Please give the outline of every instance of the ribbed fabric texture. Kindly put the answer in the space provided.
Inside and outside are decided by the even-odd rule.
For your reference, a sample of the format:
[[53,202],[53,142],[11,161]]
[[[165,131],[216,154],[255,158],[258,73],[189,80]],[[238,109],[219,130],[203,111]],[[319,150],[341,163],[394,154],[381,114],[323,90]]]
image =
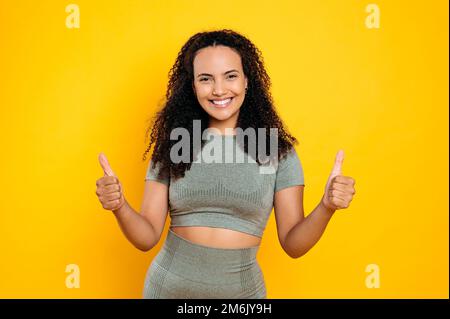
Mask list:
[[[296,185],[304,185],[304,175],[302,165],[296,151],[293,147],[288,155],[280,160],[275,170],[271,173],[261,170],[258,164],[249,160],[250,156],[237,146],[236,135],[225,135],[213,134],[213,138],[206,143],[202,150],[202,160],[205,154],[211,154],[213,145],[208,143],[220,143],[213,146],[222,146],[222,163],[207,163],[203,160],[192,163],[191,169],[185,172],[185,177],[177,180],[157,178],[158,164],[154,170],[150,160],[145,180],[154,180],[169,186],[169,203],[171,222],[171,226],[204,226],[225,228],[242,232],[261,237],[272,209],[275,192]],[[236,161],[241,155],[244,159],[244,164]],[[224,161],[231,158],[233,162],[229,163]],[[238,153],[234,154],[236,149]]]
[[147,271],[144,285],[143,298],[148,299],[191,299],[198,298],[207,299],[212,298],[227,299],[231,298],[246,299],[261,299],[266,298],[266,287],[263,274],[257,261],[256,256],[259,246],[247,248],[233,249],[226,249],[209,247],[193,243],[179,236],[169,229],[166,240],[162,248],[156,256]]

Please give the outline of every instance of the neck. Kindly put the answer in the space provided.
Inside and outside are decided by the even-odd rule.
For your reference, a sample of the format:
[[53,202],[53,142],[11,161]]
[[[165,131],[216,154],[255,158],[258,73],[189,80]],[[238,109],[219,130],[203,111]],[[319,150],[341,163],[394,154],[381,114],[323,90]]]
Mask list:
[[210,117],[209,124],[208,128],[214,128],[221,132],[220,133],[220,134],[225,135],[236,135],[235,126],[236,128],[237,122],[237,115],[225,120],[221,121]]

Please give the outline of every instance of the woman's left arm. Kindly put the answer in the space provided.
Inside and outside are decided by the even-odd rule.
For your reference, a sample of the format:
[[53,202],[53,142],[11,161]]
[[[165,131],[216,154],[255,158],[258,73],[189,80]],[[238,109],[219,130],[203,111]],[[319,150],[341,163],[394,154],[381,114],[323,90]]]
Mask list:
[[350,177],[341,175],[341,169],[344,156],[343,151],[339,151],[336,157],[335,163],[332,172],[329,177],[325,188],[325,192],[320,202],[314,210],[305,218],[303,216],[303,194],[304,186],[287,188],[276,193],[274,205],[279,239],[283,248],[290,257],[297,258],[307,253],[317,242],[323,234],[328,223],[336,210],[341,209],[348,208],[355,194],[355,180]]

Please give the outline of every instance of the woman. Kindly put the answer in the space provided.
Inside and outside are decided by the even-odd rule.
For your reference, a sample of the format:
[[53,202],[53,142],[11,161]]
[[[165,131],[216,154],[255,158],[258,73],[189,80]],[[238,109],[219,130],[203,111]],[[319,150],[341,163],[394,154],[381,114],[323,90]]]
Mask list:
[[[171,226],[162,248],[148,268],[143,293],[143,298],[266,298],[266,286],[256,256],[267,221],[274,207],[279,243],[290,257],[297,258],[303,255],[318,241],[335,210],[348,207],[354,193],[354,179],[340,175],[343,152],[337,154],[335,166],[325,188],[325,193],[319,204],[308,217],[304,218],[303,205],[304,175],[301,163],[293,145],[298,141],[287,132],[275,111],[270,93],[270,80],[265,70],[261,53],[246,37],[230,30],[195,33],[183,46],[169,74],[170,78],[166,96],[167,101],[153,123],[150,142],[144,157],[154,143],[154,150],[147,172],[143,202],[139,215],[125,200],[120,182],[111,169],[104,155],[100,154],[100,162],[106,175],[97,181],[97,193],[104,208],[113,211],[124,234],[134,246],[146,252],[159,242],[170,209]],[[266,156],[261,147],[273,146],[275,140],[275,156]],[[180,149],[180,135],[187,138]],[[177,128],[188,134],[173,134]],[[244,161],[237,161],[238,156],[243,156]]]

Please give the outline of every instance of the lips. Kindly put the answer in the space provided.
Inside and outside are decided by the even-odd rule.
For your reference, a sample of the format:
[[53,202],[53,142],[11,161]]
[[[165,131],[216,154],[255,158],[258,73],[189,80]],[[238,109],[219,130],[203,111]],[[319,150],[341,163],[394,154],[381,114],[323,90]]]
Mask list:
[[224,108],[230,105],[233,100],[233,97],[229,98],[220,100],[209,100],[209,103],[215,107],[222,108]]

